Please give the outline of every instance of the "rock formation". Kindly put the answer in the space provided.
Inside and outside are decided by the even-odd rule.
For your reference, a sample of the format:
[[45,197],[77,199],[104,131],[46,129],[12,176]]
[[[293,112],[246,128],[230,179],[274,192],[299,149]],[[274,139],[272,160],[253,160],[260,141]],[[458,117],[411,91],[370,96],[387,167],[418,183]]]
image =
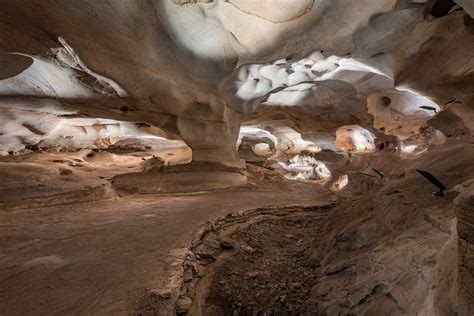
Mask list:
[[[474,284],[472,278],[472,173],[465,156],[472,151],[449,152],[473,144],[474,118],[474,5],[471,0],[302,0],[296,1],[274,0],[102,0],[3,0],[0,16],[0,206],[4,211],[114,199],[133,199],[142,194],[179,194],[224,189],[235,192],[268,186],[278,182],[291,193],[293,186],[312,186],[347,202],[354,196],[375,197],[396,203],[387,188],[401,183],[412,184],[411,173],[396,168],[412,170],[422,163],[436,170],[435,162],[452,166],[440,169],[449,180],[449,203],[440,206],[450,210],[457,220],[446,234],[458,241],[459,272],[445,283],[448,268],[441,266],[439,275],[430,272],[430,277],[442,279],[446,289],[424,291],[408,285],[424,303],[397,309],[425,315],[471,314],[474,310]],[[435,304],[442,291],[458,293],[443,308]],[[367,297],[375,293],[391,300],[386,285],[372,288]],[[437,233],[429,237],[437,246],[452,242]],[[373,170],[374,166],[389,174],[385,184]],[[336,262],[340,252],[330,253],[325,244],[320,249]],[[326,228],[330,237],[337,235],[338,224]],[[321,299],[319,289],[313,288],[313,299]],[[433,151],[446,159],[427,158]],[[380,224],[384,220],[374,215],[373,223]],[[368,237],[370,224],[361,224]],[[414,224],[413,232],[426,231]],[[397,229],[405,229],[404,223],[397,223]],[[0,314],[9,314],[0,304]],[[371,207],[383,207],[381,201]],[[457,158],[457,163],[444,161]]]

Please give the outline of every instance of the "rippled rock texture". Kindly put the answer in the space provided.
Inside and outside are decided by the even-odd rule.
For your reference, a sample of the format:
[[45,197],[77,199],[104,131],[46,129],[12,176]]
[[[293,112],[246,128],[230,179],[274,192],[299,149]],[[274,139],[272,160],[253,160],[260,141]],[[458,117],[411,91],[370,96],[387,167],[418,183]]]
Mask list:
[[[0,13],[0,186],[0,205],[9,209],[40,205],[156,193],[181,193],[250,186],[249,179],[259,176],[261,181],[303,181],[335,192],[370,195],[370,184],[357,182],[353,174],[380,177],[369,165],[378,156],[418,161],[439,148],[455,148],[459,144],[472,147],[474,124],[474,7],[471,0],[298,0],[151,0],[143,1],[121,0],[3,0]],[[460,242],[467,249],[461,257],[460,297],[469,311],[472,298],[469,257],[471,223],[469,195],[464,188],[456,201]],[[257,175],[247,169],[250,164],[259,167]],[[437,169],[431,161],[419,168]],[[467,180],[459,177],[448,189]],[[377,287],[373,291],[384,294],[387,288]],[[388,161],[377,168],[391,169]],[[464,154],[452,151],[452,157]]]

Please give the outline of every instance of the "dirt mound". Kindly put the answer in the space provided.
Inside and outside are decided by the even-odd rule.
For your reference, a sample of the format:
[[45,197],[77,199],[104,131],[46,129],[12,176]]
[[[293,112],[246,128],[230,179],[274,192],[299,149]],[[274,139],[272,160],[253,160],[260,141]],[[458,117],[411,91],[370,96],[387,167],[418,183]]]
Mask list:
[[265,313],[278,314],[299,314],[310,313],[314,307],[305,305],[316,278],[316,272],[320,266],[319,260],[315,258],[312,250],[318,242],[314,233],[323,225],[324,215],[313,215],[289,217],[284,219],[271,219],[253,224],[244,230],[237,232],[233,237],[240,243],[240,247],[232,258],[216,271],[208,299],[207,315],[215,314],[228,315],[257,315]]

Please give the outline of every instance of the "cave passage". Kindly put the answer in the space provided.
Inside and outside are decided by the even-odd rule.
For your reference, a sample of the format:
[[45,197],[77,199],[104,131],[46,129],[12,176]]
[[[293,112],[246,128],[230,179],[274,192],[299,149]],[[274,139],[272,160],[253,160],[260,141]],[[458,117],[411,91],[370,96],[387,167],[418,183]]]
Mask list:
[[474,315],[473,244],[474,158],[474,5],[472,0],[389,0],[367,1],[329,0],[270,1],[238,0],[102,0],[3,0],[0,17],[0,315],[72,314],[89,315],[440,315]]

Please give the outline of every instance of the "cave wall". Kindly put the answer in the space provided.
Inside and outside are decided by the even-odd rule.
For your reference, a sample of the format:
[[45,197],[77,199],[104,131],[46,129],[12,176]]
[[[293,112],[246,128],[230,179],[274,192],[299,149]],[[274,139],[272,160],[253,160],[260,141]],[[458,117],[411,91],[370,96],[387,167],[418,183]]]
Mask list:
[[[389,152],[411,160],[443,143],[472,143],[474,111],[474,7],[471,0],[456,0],[458,6],[439,11],[444,1],[372,0],[303,0],[299,1],[203,0],[108,0],[3,0],[0,12],[0,156],[9,156],[54,151],[102,150],[121,151],[133,148],[145,151],[147,156],[129,158],[141,168],[114,173],[111,183],[119,194],[186,192],[244,185],[247,181],[245,160],[276,171],[288,179],[314,181],[338,192],[349,184],[350,162]],[[472,275],[472,185],[465,184],[456,200],[459,241],[459,313],[468,315],[473,304]],[[39,169],[49,176],[38,179],[56,179],[60,176],[36,162],[18,169],[22,180]],[[6,177],[12,178],[16,170],[2,162]],[[118,158],[110,154],[101,165],[117,164]],[[181,153],[169,160],[156,152],[173,153],[174,149]]]

